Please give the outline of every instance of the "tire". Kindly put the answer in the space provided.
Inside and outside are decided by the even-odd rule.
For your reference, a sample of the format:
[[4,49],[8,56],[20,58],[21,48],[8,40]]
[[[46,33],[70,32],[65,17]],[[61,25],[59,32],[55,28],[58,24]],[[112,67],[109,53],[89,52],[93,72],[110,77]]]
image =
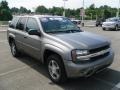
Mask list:
[[118,25],[116,25],[115,28],[116,31],[118,31]]
[[18,57],[20,55],[19,50],[18,52],[14,39],[12,42],[11,40],[10,46],[11,52],[14,57]]
[[106,31],[106,28],[103,28],[104,31]]
[[96,24],[96,28],[97,27],[100,25]]
[[47,69],[50,79],[55,83],[59,84],[64,82],[68,79],[67,78],[65,70],[64,65],[59,55],[53,54],[55,55],[50,55],[47,60]]

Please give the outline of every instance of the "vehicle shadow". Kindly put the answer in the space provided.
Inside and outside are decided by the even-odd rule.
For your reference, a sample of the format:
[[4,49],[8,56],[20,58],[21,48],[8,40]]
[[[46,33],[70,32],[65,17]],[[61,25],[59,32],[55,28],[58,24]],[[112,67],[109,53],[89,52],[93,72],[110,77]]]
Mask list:
[[[116,71],[111,69],[107,69],[103,71],[92,76],[88,78],[76,78],[68,79],[68,81],[62,84],[58,85],[56,86],[58,86],[64,90],[114,90],[111,88],[114,88],[116,84],[120,83],[120,72],[118,71]],[[19,60],[32,68],[38,72],[43,75],[47,78],[49,78],[46,70],[44,65],[42,64],[38,61],[26,55],[21,56],[23,57],[16,58]],[[57,85],[55,84],[51,81],[52,82],[45,82],[51,85]],[[118,90],[117,88],[116,90]]]
[[116,30],[112,29],[108,30],[103,30],[106,31],[120,31],[120,29]]

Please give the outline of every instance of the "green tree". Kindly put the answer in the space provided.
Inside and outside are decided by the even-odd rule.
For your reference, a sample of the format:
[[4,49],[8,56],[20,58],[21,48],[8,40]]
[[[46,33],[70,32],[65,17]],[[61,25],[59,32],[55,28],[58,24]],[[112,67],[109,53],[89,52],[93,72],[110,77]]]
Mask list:
[[3,21],[7,21],[12,19],[12,15],[10,11],[10,8],[8,6],[8,2],[6,1],[2,1],[0,4],[0,20]]
[[20,7],[19,12],[21,14],[26,14],[24,13],[28,14],[31,13],[31,10],[28,10],[24,7]]
[[19,13],[19,8],[13,7],[12,9],[11,7],[11,11],[14,15],[15,14]]
[[18,8],[15,7],[11,8],[12,15],[13,14],[27,14],[31,13],[31,10],[25,9],[27,8],[23,7]]
[[48,11],[46,7],[42,6],[38,6],[35,11],[36,13],[43,14],[48,13]]
[[104,12],[104,18],[106,19],[111,17],[111,12],[109,10],[105,9]]

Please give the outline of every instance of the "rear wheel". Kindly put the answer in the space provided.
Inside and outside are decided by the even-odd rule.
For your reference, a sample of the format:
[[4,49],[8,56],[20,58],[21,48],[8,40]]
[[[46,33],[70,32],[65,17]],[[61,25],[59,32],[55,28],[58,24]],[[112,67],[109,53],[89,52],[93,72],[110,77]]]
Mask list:
[[10,46],[12,55],[15,57],[19,56],[20,53],[18,52],[14,39],[12,42],[11,40]]
[[104,32],[106,29],[107,28],[103,28]]
[[115,28],[116,31],[118,31],[118,25],[116,25]]
[[98,24],[96,24],[96,27],[98,27]]
[[47,68],[49,76],[52,81],[56,83],[60,83],[65,82],[67,78],[66,75],[65,69],[62,61],[59,56],[60,55],[52,55],[48,57],[47,62]]

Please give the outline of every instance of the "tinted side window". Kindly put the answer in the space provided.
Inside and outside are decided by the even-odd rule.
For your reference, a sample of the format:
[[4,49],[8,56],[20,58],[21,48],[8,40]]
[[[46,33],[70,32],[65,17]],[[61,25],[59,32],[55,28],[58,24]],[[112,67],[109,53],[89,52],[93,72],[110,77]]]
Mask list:
[[19,19],[19,17],[14,17],[10,24],[9,25],[10,28],[16,28],[16,25]]
[[39,28],[37,22],[34,18],[29,18],[27,23],[26,25],[26,29],[27,33],[30,29],[33,29],[38,30]]
[[20,18],[20,19],[17,24],[16,29],[23,30],[24,30],[25,25],[27,18],[24,17]]

